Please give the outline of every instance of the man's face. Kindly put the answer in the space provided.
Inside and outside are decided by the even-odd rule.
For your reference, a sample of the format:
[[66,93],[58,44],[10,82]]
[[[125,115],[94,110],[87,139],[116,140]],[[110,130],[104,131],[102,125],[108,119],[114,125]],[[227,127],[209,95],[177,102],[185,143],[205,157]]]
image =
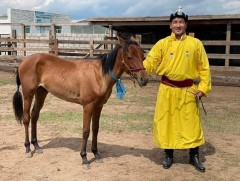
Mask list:
[[177,17],[173,19],[170,25],[170,28],[175,35],[177,36],[181,36],[186,32],[187,24],[183,18],[179,18]]

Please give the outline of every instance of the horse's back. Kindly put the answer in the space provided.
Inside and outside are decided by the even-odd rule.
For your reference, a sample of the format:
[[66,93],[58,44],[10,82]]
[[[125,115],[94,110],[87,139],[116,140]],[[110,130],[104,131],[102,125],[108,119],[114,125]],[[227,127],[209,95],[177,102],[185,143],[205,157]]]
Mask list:
[[42,53],[37,53],[32,55],[31,55],[27,57],[23,60],[19,66],[19,69],[24,69],[25,66],[28,69],[34,69],[38,67],[36,66],[46,66],[45,68],[50,65],[51,66],[56,66],[53,64],[63,64],[60,62],[64,62],[64,64],[68,64],[71,63],[67,61],[54,55]]

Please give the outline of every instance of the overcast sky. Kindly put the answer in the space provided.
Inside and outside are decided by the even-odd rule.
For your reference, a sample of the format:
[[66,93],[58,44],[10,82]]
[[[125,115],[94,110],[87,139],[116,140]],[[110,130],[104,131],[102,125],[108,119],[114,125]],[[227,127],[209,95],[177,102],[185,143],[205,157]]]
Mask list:
[[7,11],[7,8],[11,8],[18,9],[40,11],[68,15],[73,20],[77,20],[89,18],[104,17],[135,17],[158,16],[167,16],[176,11],[179,5],[181,5],[185,13],[189,15],[212,15],[235,14],[240,14],[240,0],[0,0],[0,15]]

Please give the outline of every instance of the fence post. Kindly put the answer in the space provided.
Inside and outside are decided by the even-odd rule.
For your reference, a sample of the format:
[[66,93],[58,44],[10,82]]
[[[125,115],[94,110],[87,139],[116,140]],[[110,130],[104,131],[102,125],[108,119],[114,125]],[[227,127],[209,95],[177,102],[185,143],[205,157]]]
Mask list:
[[138,44],[141,44],[142,40],[141,35],[136,35],[135,39]]
[[[4,42],[8,45],[6,47],[10,48],[10,50],[12,46],[12,42]],[[7,54],[10,55],[13,53],[10,51],[8,51]],[[10,37],[7,38],[10,39]],[[6,56],[6,51],[5,54]]]
[[94,42],[92,38],[90,40],[90,48],[89,46],[90,50],[89,52],[91,58],[92,56],[93,58],[94,52]]
[[49,30],[49,48],[52,49],[48,52],[51,54],[52,54],[56,53],[54,51],[54,38],[52,34],[52,30]]
[[[16,30],[12,30],[12,39],[16,39],[17,37],[17,35]],[[12,45],[13,49],[17,47],[17,43],[15,42],[13,42]],[[12,51],[12,55],[16,56],[17,55],[17,51]]]
[[[109,35],[111,40],[112,40],[113,34],[113,26],[111,25],[109,25]],[[111,44],[110,47],[110,49],[113,49],[113,44]]]
[[55,53],[56,56],[58,56],[58,40],[55,38],[53,41],[53,49]]
[[225,55],[226,53],[225,62],[225,67],[229,67],[230,61],[230,57],[229,59],[230,55],[230,49],[231,35],[231,23],[229,23],[227,24],[226,37],[226,44]]
[[[25,25],[22,25],[22,39],[25,40],[26,38],[26,34]],[[22,47],[25,48],[26,47],[26,43],[23,42]],[[26,56],[26,52],[24,49],[23,54],[25,56]]]
[[[104,49],[105,51],[107,48],[107,44],[104,43]],[[107,40],[107,36],[104,36],[104,42]]]

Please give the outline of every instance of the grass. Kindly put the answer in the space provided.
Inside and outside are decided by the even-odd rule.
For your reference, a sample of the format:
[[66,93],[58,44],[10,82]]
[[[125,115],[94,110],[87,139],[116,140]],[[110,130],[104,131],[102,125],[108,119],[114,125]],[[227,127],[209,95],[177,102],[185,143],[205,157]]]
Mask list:
[[239,119],[240,121],[240,115],[230,110],[224,109],[222,109],[222,114],[218,114],[210,113],[207,117],[203,116],[202,117],[203,127],[204,125],[205,130],[210,131],[218,132],[223,133],[230,133],[238,135],[240,135],[240,124]]
[[239,105],[240,99],[239,95],[240,87],[227,87],[215,86],[217,87],[213,87],[213,90],[209,97],[204,100],[204,103],[208,113],[205,117],[202,111],[202,122],[205,130],[210,131],[222,133],[229,133],[233,134],[240,135],[240,121],[239,123],[240,117],[239,110],[240,106]]
[[9,81],[8,80],[0,79],[0,86],[3,86],[9,84]]
[[[152,114],[148,113],[149,114],[141,113],[130,113],[120,114],[116,112],[111,114],[105,113],[103,112],[100,119],[100,129],[103,131],[121,132],[125,131],[129,132],[130,131],[151,131],[153,116]],[[49,112],[44,112],[40,114],[40,118],[39,119],[40,123],[45,124],[56,125],[57,129],[71,131],[69,132],[74,132],[79,133],[79,130],[82,130],[82,121],[83,117],[82,112],[75,112],[69,111],[62,113],[51,112],[47,111]]]
[[2,73],[4,74],[2,78],[0,75],[0,86],[10,85],[14,85],[15,83],[15,74],[6,72]]
[[152,127],[152,125],[153,115],[149,113],[127,113],[119,115],[115,114],[115,115],[104,114],[104,112],[101,117],[101,119],[100,126],[102,130],[109,131],[119,132],[126,131],[142,131],[147,132],[151,131]]

